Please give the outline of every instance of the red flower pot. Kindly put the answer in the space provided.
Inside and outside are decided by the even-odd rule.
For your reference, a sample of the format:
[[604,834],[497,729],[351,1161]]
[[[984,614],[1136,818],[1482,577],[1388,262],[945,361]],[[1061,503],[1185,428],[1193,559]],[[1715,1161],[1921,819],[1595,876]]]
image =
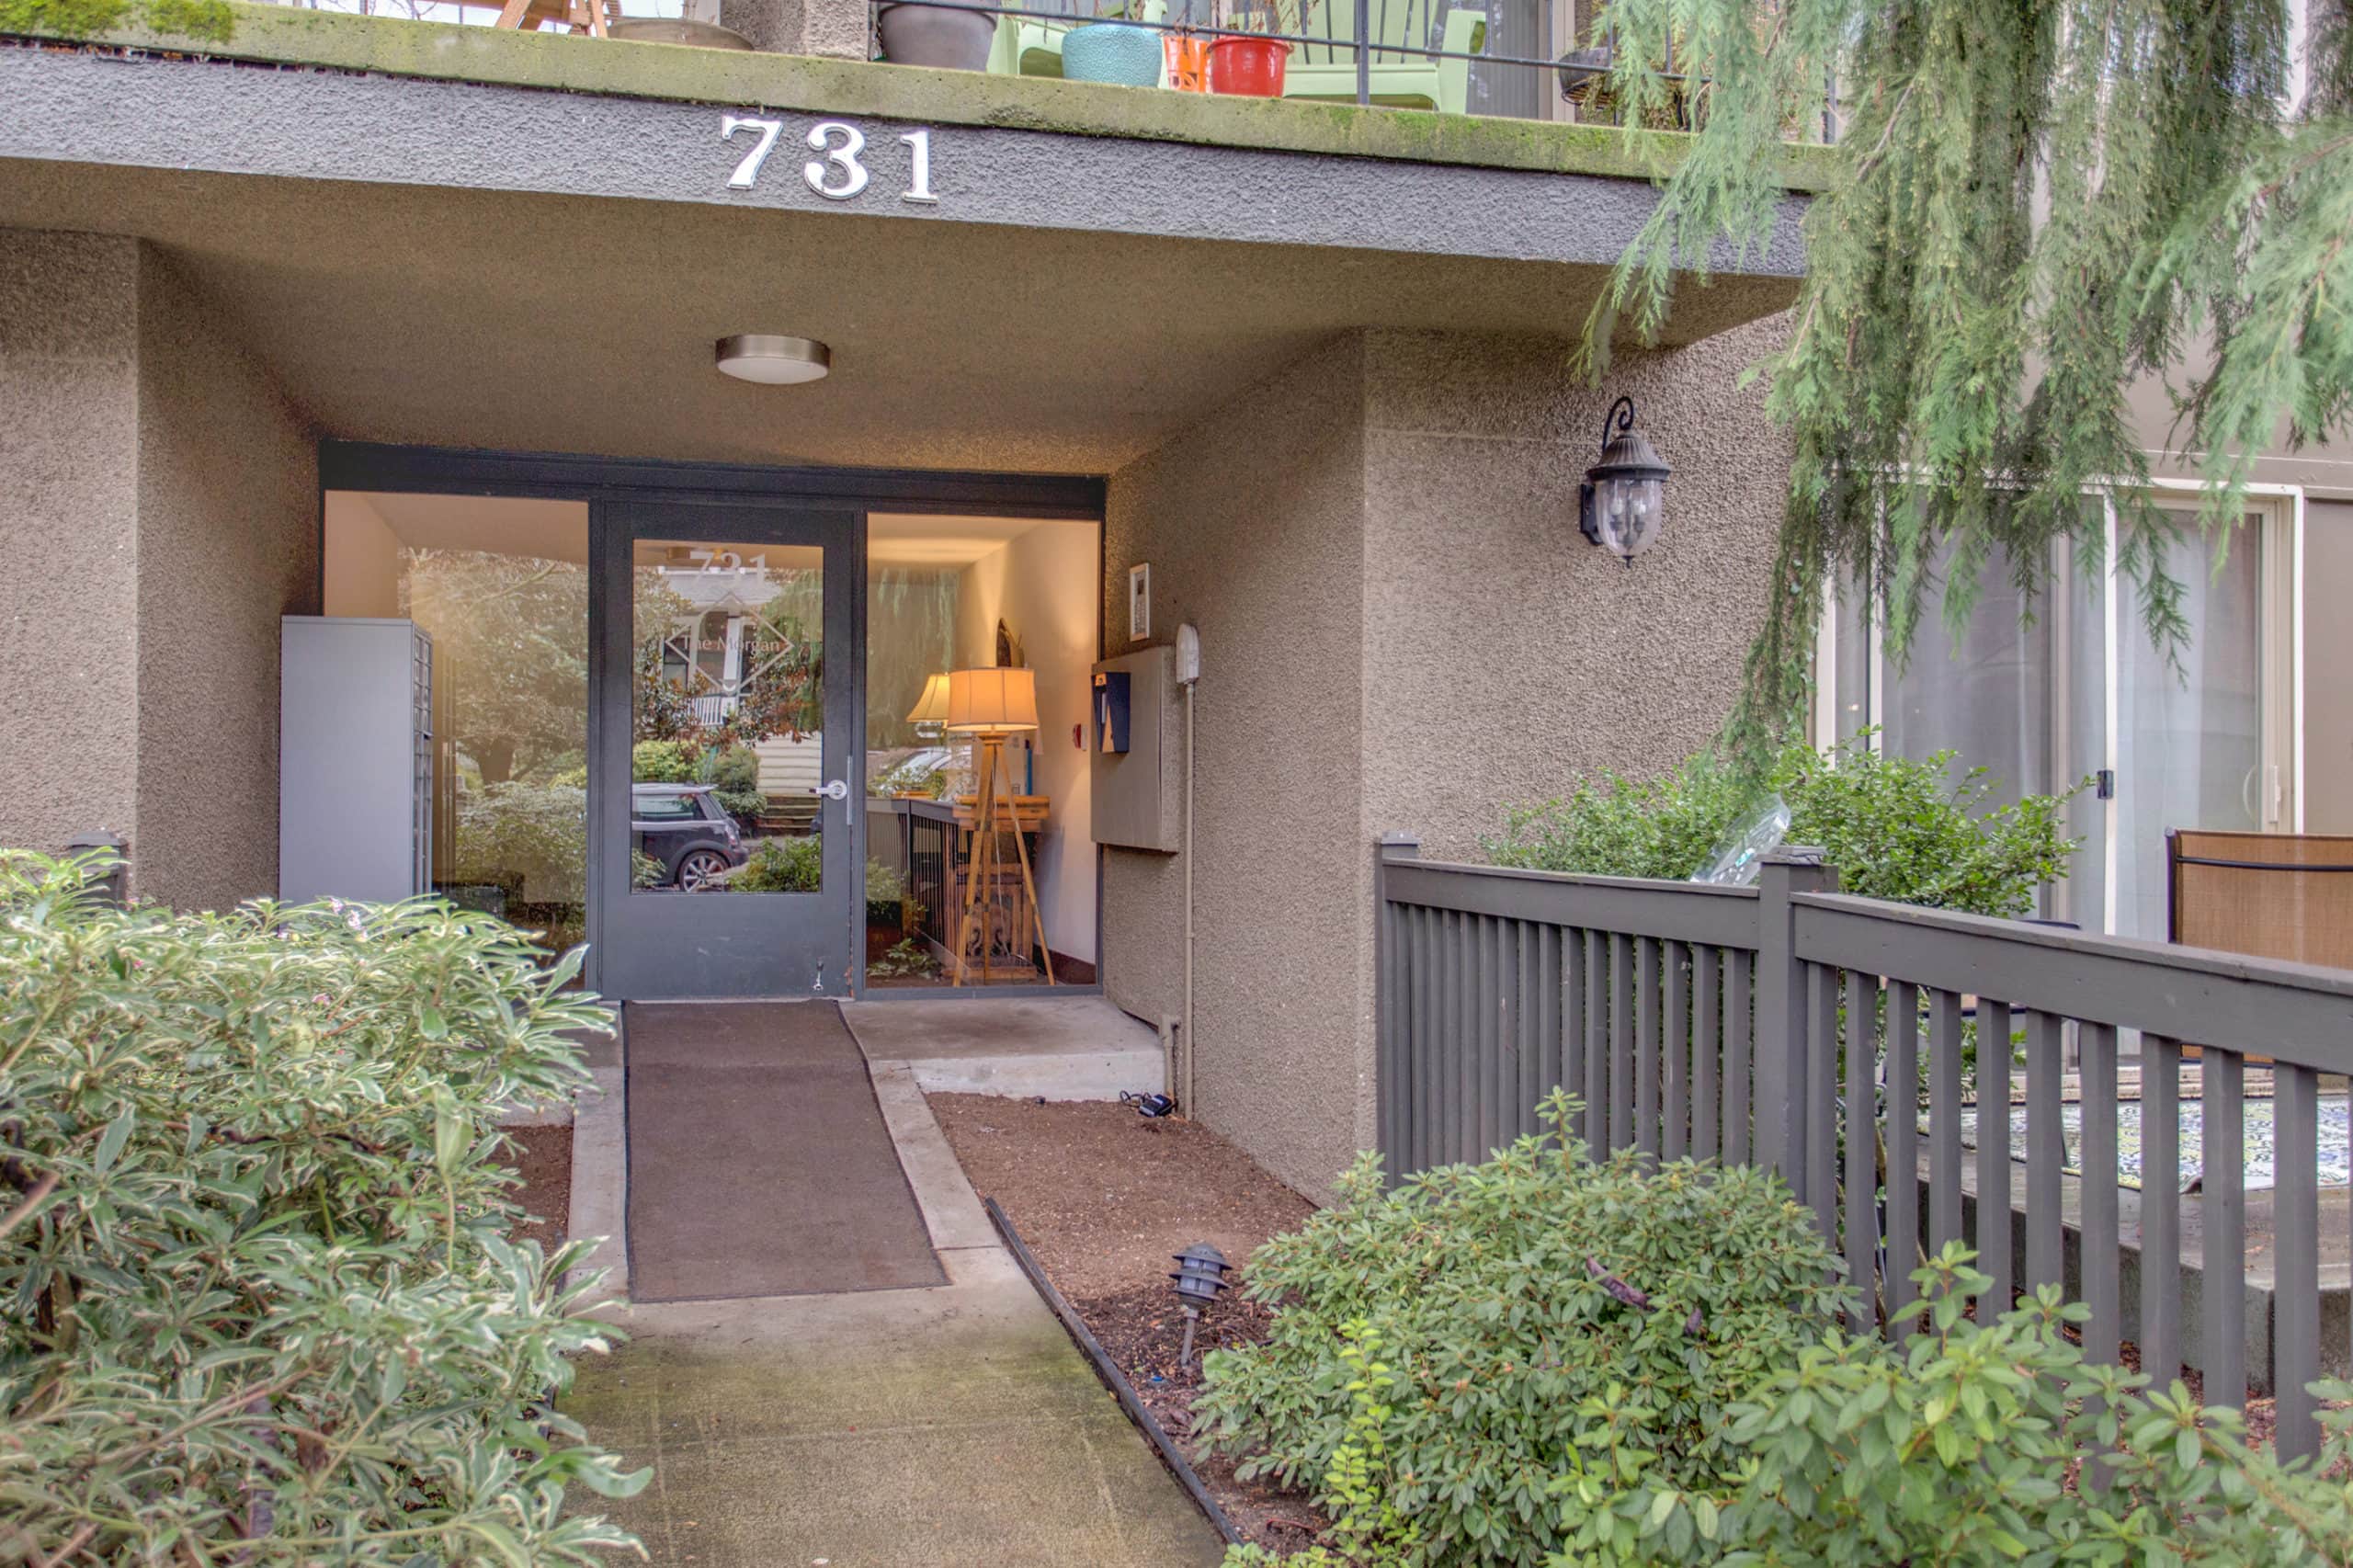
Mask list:
[[1292,45],[1280,40],[1246,37],[1218,38],[1210,47],[1208,80],[1211,91],[1228,95],[1279,97],[1283,95],[1287,59]]

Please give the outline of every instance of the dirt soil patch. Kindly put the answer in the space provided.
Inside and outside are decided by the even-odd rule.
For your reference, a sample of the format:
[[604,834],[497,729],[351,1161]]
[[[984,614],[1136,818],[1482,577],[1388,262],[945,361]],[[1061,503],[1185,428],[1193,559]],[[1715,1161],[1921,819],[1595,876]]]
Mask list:
[[550,1254],[564,1241],[567,1232],[572,1169],[572,1128],[565,1126],[507,1129],[506,1134],[511,1145],[500,1161],[519,1176],[521,1185],[509,1190],[508,1197],[525,1210],[525,1219],[514,1228],[515,1241],[536,1241]]
[[1184,1319],[1168,1279],[1175,1255],[1197,1241],[1215,1245],[1237,1266],[1229,1278],[1239,1283],[1244,1261],[1265,1239],[1304,1222],[1313,1207],[1216,1135],[1187,1120],[1139,1117],[1131,1108],[1101,1102],[1045,1103],[983,1096],[935,1094],[928,1100],[976,1191],[999,1202],[1046,1273],[1136,1388],[1147,1410],[1183,1451],[1228,1517],[1247,1539],[1278,1550],[1297,1551],[1326,1527],[1303,1495],[1235,1480],[1230,1461],[1202,1454],[1191,1437],[1191,1409],[1203,1350],[1256,1343],[1267,1333],[1267,1313],[1230,1289],[1196,1328],[1196,1359],[1179,1365]]

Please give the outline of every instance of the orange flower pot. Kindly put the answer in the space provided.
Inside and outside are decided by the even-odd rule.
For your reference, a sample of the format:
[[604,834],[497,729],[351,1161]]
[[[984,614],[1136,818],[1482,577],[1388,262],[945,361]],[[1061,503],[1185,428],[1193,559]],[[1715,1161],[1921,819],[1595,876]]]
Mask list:
[[1180,33],[1170,33],[1163,37],[1168,85],[1174,90],[1199,93],[1209,92],[1208,76],[1210,40]]

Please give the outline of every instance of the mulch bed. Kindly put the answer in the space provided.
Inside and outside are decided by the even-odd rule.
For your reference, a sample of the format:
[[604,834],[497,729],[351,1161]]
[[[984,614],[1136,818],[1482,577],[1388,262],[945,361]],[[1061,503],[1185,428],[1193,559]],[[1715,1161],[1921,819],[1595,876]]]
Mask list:
[[1228,1460],[1204,1455],[1192,1438],[1191,1404],[1199,1386],[1199,1355],[1206,1350],[1256,1343],[1266,1335],[1268,1313],[1231,1289],[1205,1312],[1196,1330],[1194,1362],[1179,1364],[1184,1318],[1168,1279],[1175,1255],[1197,1241],[1215,1245],[1238,1267],[1227,1277],[1238,1285],[1243,1260],[1270,1235],[1298,1227],[1313,1207],[1214,1134],[1187,1120],[1140,1118],[1131,1108],[1099,1102],[1043,1103],[983,1096],[935,1094],[928,1100],[977,1192],[1000,1203],[1040,1266],[1135,1387],[1145,1408],[1183,1451],[1210,1492],[1245,1538],[1279,1551],[1300,1551],[1326,1527],[1306,1497],[1260,1483],[1239,1483]]
[[512,1233],[516,1241],[537,1241],[549,1254],[564,1242],[568,1221],[572,1165],[572,1128],[565,1126],[507,1129],[506,1134],[512,1145],[499,1160],[520,1177],[521,1185],[507,1195],[525,1210],[525,1217]]

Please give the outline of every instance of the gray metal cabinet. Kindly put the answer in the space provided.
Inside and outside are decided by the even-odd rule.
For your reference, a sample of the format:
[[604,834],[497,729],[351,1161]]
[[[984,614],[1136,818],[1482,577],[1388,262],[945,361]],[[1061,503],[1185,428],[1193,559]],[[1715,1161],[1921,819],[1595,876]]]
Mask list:
[[282,622],[279,844],[279,895],[290,903],[333,897],[362,901],[391,901],[430,891],[433,835],[433,648],[429,635],[407,619],[287,616]]

